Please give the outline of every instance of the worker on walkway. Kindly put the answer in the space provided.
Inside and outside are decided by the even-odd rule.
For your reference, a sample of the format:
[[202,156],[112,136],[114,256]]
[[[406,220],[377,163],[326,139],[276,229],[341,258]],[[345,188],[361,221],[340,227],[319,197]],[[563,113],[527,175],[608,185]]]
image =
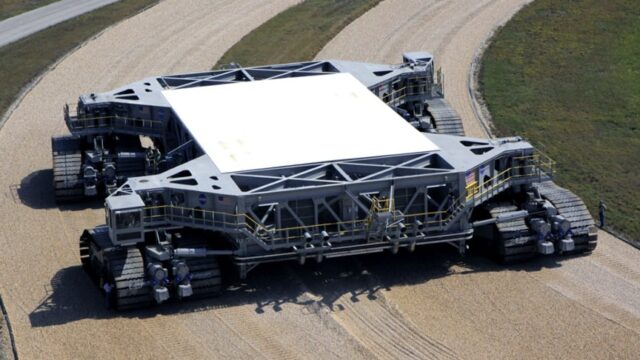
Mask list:
[[599,211],[600,227],[603,228],[604,228],[605,224],[605,212],[607,209],[606,205],[605,204],[601,199],[599,202]]

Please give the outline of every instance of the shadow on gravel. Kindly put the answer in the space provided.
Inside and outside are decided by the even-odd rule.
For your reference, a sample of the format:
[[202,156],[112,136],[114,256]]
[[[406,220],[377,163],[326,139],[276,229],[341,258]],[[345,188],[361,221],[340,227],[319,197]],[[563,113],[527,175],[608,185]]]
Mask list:
[[116,317],[135,318],[149,318],[159,314],[166,315],[189,313],[251,304],[255,306],[255,317],[267,311],[280,312],[285,304],[297,304],[315,311],[320,307],[325,307],[333,311],[340,311],[344,308],[336,301],[346,294],[352,302],[376,300],[379,290],[393,291],[393,286],[421,284],[446,276],[463,276],[480,272],[517,271],[537,271],[543,268],[559,267],[564,257],[540,257],[526,263],[504,266],[495,263],[483,256],[472,254],[462,257],[451,247],[443,245],[434,245],[420,248],[414,253],[403,252],[394,256],[386,253],[350,258],[331,259],[319,264],[311,263],[301,266],[296,263],[267,264],[259,266],[250,273],[247,280],[230,285],[221,297],[207,299],[168,303],[147,309],[119,312],[105,309],[105,302],[98,289],[79,265],[60,270],[53,278],[47,295],[29,316],[32,327],[43,327],[68,323],[84,319],[107,319]]
[[88,209],[96,209],[104,207],[104,203],[101,199],[83,201],[66,204],[56,204],[52,184],[53,180],[52,169],[42,169],[33,172],[21,180],[21,184],[11,186],[11,192],[15,202],[23,204],[34,209],[47,209],[58,208],[64,211],[76,211]]

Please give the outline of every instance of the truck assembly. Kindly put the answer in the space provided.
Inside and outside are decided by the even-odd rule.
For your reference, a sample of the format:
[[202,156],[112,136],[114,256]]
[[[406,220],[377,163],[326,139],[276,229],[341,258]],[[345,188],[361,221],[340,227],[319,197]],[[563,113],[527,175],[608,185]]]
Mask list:
[[75,113],[66,105],[63,112],[71,135],[52,138],[54,186],[57,201],[68,201],[105,194],[106,224],[84,231],[79,243],[82,266],[118,310],[141,307],[176,299],[211,296],[222,291],[221,259],[228,259],[241,279],[261,263],[294,260],[301,262],[385,251],[393,253],[423,245],[448,242],[464,254],[469,243],[488,249],[502,262],[520,261],[538,255],[590,252],[597,246],[596,227],[585,205],[577,196],[553,183],[554,162],[520,138],[485,139],[465,137],[460,118],[446,103],[441,79],[428,52],[405,53],[401,65],[384,65],[339,61],[317,61],[243,68],[238,66],[216,71],[148,78],[110,92],[80,96]]

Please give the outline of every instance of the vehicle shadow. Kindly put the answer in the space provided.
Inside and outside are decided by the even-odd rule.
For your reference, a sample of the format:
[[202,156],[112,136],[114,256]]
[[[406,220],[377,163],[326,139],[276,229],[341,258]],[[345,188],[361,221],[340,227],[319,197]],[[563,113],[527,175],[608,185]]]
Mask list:
[[446,276],[463,276],[479,272],[520,271],[537,271],[541,269],[559,267],[564,257],[540,257],[526,263],[504,266],[495,263],[483,256],[474,254],[461,257],[454,248],[441,245],[418,248],[414,253],[402,252],[394,256],[388,253],[369,255],[356,258],[343,258],[327,260],[320,264],[310,263],[302,266],[292,262],[260,265],[250,273],[248,279],[230,285],[220,297],[179,302],[174,301],[146,309],[120,312],[106,309],[105,302],[96,285],[92,282],[79,265],[62,269],[56,273],[51,282],[51,290],[34,311],[29,316],[32,327],[43,327],[68,323],[84,319],[108,319],[116,317],[140,318],[187,313],[238,306],[253,305],[256,317],[268,311],[280,312],[285,304],[295,304],[316,309],[320,306],[337,312],[343,309],[337,300],[346,295],[351,302],[376,300],[380,291],[392,291],[393,286],[422,284]]
[[11,192],[15,201],[34,209],[47,209],[58,208],[63,211],[76,211],[88,209],[98,209],[103,207],[104,202],[98,198],[94,199],[86,200],[65,204],[60,204],[56,203],[52,184],[53,180],[53,174],[52,169],[41,169],[33,172],[22,179],[20,185],[11,185]]

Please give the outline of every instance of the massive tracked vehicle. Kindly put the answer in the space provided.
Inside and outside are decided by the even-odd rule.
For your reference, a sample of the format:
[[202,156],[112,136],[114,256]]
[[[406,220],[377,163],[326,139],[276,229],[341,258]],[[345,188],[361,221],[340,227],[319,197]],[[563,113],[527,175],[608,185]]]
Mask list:
[[490,250],[502,262],[512,262],[543,254],[589,252],[596,247],[596,233],[593,220],[580,198],[552,183],[553,162],[519,137],[488,140],[461,136],[461,126],[442,126],[443,94],[434,77],[432,57],[426,53],[405,53],[403,64],[395,66],[326,61],[232,69],[203,73],[150,78],[106,94],[81,96],[76,117],[65,110],[65,119],[74,136],[53,138],[55,176],[70,176],[68,185],[57,187],[74,196],[110,193],[105,202],[106,224],[84,231],[79,240],[82,265],[117,309],[129,309],[176,299],[209,296],[219,293],[224,282],[219,260],[228,259],[241,279],[261,263],[294,260],[301,262],[385,251],[393,253],[423,245],[448,242],[464,254],[469,243]]

